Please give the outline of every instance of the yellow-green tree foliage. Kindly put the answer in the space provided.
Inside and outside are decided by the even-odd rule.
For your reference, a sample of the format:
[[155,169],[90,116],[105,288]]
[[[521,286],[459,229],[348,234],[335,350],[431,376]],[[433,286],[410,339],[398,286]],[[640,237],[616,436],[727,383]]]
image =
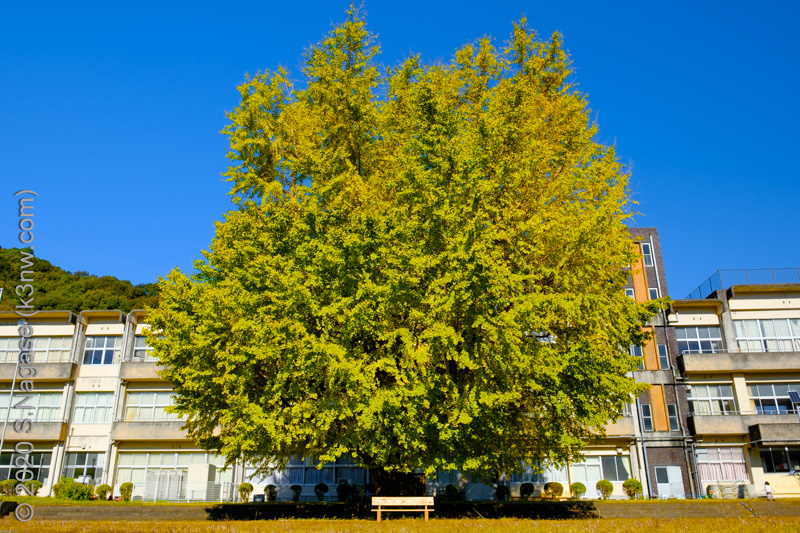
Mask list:
[[305,54],[304,80],[296,84],[283,68],[248,78],[239,88],[242,103],[228,115],[231,165],[227,173],[236,207],[217,226],[214,240],[194,276],[175,271],[160,282],[161,300],[148,320],[161,337],[150,337],[177,392],[177,411],[186,415],[189,434],[207,448],[220,450],[231,461],[241,456],[264,470],[293,456],[331,461],[349,455],[362,465],[404,472],[439,468],[481,473],[518,470],[520,461],[535,465],[577,458],[585,439],[617,417],[638,387],[627,375],[637,364],[622,348],[641,340],[641,326],[654,312],[623,295],[627,265],[632,262],[632,244],[624,222],[629,215],[625,174],[611,149],[596,143],[585,98],[569,84],[570,64],[557,33],[549,42],[539,41],[523,20],[514,26],[510,42],[499,50],[488,37],[459,49],[450,64],[423,64],[417,55],[384,72],[376,64],[378,49],[362,18],[351,10],[348,19]]

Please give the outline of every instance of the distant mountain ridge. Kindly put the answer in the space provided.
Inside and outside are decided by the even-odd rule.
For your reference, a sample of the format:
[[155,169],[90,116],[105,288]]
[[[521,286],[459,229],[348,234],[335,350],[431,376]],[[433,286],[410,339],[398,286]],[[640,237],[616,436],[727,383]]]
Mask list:
[[[135,285],[128,281],[118,279],[112,276],[97,276],[81,271],[72,273],[64,270],[44,259],[34,257],[27,260],[33,263],[32,268],[26,265],[25,270],[33,270],[31,285],[34,289],[32,305],[35,310],[69,310],[77,313],[83,310],[99,310],[114,309],[126,312],[147,306],[154,307],[158,301],[158,287],[156,283]],[[26,282],[20,282],[20,273],[24,250],[17,248],[0,248],[0,286],[3,290],[0,300],[0,311],[15,310],[15,306],[21,303],[15,291],[16,286]]]

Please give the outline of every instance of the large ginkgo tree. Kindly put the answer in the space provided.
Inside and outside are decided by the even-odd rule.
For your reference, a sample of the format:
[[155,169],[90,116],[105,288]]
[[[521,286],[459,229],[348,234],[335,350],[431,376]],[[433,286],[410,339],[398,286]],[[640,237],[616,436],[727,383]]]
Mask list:
[[637,363],[626,348],[642,341],[642,326],[655,312],[654,304],[638,305],[622,291],[634,253],[625,223],[631,214],[626,175],[611,147],[597,143],[586,98],[570,84],[570,62],[557,33],[544,42],[521,19],[504,45],[486,37],[457,51],[451,62],[426,64],[416,55],[387,70],[377,63],[379,49],[363,18],[351,8],[347,20],[305,53],[303,75],[296,81],[283,68],[250,77],[239,87],[242,102],[227,116],[233,207],[216,227],[216,236],[191,275],[176,270],[160,281],[160,304],[150,312],[151,341],[177,394],[175,411],[186,416],[188,434],[206,449],[220,451],[230,462],[243,459],[263,473],[284,466],[291,457],[312,457],[328,463],[347,456],[371,470],[379,486],[410,473],[452,468],[486,477],[532,465],[559,465],[578,458],[587,439],[600,433],[640,388],[629,375]]

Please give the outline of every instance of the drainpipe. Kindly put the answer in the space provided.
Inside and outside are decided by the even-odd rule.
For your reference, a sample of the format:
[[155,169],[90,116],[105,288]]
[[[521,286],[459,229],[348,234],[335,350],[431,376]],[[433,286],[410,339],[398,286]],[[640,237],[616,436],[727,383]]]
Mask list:
[[702,496],[701,495],[701,489],[702,485],[701,481],[699,477],[699,469],[697,461],[696,445],[696,441],[693,439],[691,443],[693,460],[695,481],[697,485],[697,489],[698,497]]
[[118,411],[120,404],[120,399],[125,389],[126,382],[119,379],[114,396],[114,400],[111,413],[111,418],[109,426],[107,451],[105,457],[105,463],[103,477],[103,483],[108,484],[111,464],[111,455],[114,442],[112,438],[114,425],[117,421],[118,417]]
[[641,444],[643,460],[644,462],[646,483],[648,490],[648,496],[652,497],[653,493],[650,474],[645,441],[643,419],[641,413],[641,406],[640,401],[637,397],[636,402],[637,413],[641,430]]
[[[679,379],[675,365],[671,356],[671,349],[669,333],[668,314],[665,310],[661,310],[662,320],[666,344],[667,355],[672,372],[673,380],[672,384],[676,402],[676,406],[682,438],[682,445],[684,453],[685,464],[689,470],[688,477],[693,498],[696,498],[698,493],[692,473],[692,468],[690,467],[689,452],[687,445],[686,432],[684,420],[681,407],[681,400],[679,396],[677,386]],[[660,282],[660,277],[658,269],[658,263],[654,252],[653,257],[654,268],[660,296],[664,296]],[[651,246],[651,251],[655,250],[652,234],[650,234],[649,239]]]

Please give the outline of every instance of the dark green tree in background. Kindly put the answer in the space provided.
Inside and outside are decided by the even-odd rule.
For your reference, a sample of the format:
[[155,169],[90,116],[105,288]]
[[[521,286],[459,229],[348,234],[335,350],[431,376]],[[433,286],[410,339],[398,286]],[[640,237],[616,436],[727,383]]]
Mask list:
[[[34,257],[33,264],[34,307],[38,310],[69,310],[77,313],[83,310],[102,310],[113,309],[128,312],[134,309],[142,309],[146,306],[156,306],[158,299],[158,284],[134,285],[128,281],[120,280],[111,276],[98,277],[84,272],[69,273],[46,260]],[[15,293],[15,288],[20,282],[20,259],[22,250],[15,248],[0,249],[0,287],[4,288],[0,304],[0,310],[9,311],[14,309],[20,302]]]

